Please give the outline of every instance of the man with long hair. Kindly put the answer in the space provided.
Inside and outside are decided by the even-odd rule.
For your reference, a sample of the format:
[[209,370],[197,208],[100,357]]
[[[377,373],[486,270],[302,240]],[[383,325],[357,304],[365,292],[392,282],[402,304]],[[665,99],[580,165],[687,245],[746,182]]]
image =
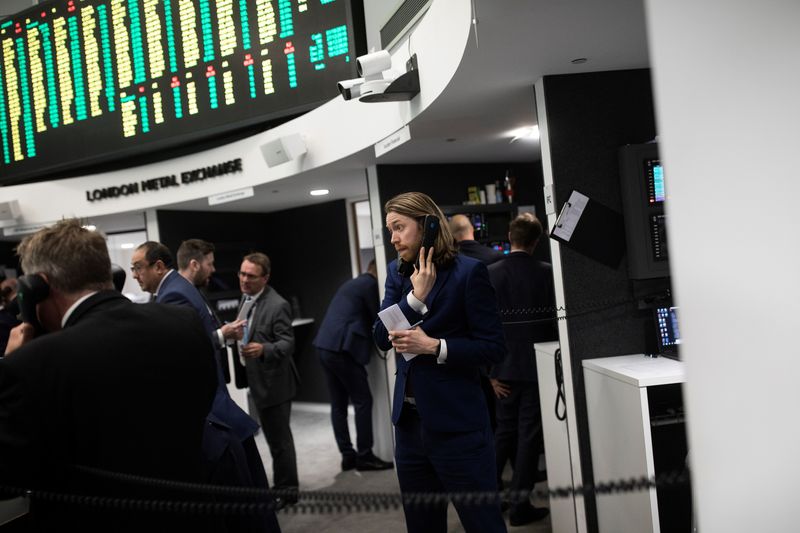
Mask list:
[[[410,324],[420,324],[409,329],[388,331],[380,319],[375,322],[374,339],[382,349],[395,348],[398,354],[393,410],[396,438],[395,462],[402,493],[450,493],[489,492],[497,490],[494,442],[485,398],[480,386],[479,369],[500,362],[506,352],[501,323],[486,266],[474,259],[457,254],[453,237],[440,209],[427,195],[415,191],[397,195],[385,204],[386,226],[399,257],[389,265],[381,310],[397,304]],[[466,533],[506,532],[498,501],[473,501],[457,498],[453,502]],[[409,533],[443,533],[447,531],[447,501],[443,499],[435,504],[419,506],[403,503]],[[421,248],[425,215],[437,216],[441,222],[439,233],[430,249]],[[419,264],[407,278],[398,271],[398,262],[413,263],[419,255]]]

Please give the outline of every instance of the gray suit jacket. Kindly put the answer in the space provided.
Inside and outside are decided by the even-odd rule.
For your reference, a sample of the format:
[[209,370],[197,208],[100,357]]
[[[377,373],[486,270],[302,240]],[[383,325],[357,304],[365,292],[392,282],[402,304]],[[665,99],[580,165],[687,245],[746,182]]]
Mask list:
[[249,340],[264,345],[263,355],[258,358],[246,358],[246,368],[248,381],[251,393],[257,407],[264,408],[286,402],[294,397],[299,383],[299,376],[293,358],[295,344],[290,307],[289,303],[268,285],[254,304]]

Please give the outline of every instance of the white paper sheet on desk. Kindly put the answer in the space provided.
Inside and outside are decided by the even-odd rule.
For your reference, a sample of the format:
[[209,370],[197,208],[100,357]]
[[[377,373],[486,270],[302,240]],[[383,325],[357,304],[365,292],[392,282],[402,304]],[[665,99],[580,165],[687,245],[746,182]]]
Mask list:
[[[397,304],[394,304],[379,312],[378,315],[384,325],[388,331],[406,330],[411,328],[411,325],[406,318],[402,311]],[[405,353],[401,353],[406,361],[413,359],[418,354]]]

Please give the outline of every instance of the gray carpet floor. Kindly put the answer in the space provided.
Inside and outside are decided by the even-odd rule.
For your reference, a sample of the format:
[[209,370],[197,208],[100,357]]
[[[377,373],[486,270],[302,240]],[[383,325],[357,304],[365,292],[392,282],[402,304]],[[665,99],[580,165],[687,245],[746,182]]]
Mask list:
[[[400,493],[395,471],[361,472],[356,471],[340,472],[340,456],[336,446],[330,422],[330,415],[318,406],[300,404],[293,407],[291,423],[298,461],[298,471],[301,491],[370,492]],[[282,512],[278,515],[283,533],[332,533],[336,532],[383,533],[402,533],[406,531],[402,509],[391,509],[382,511],[360,512],[338,512],[306,514],[290,512]],[[549,517],[542,521],[521,527],[509,527],[509,533],[551,533]],[[255,437],[270,480],[273,478],[269,450],[263,437],[260,433]],[[448,531],[452,533],[463,531],[452,504],[449,509]],[[351,435],[355,439],[355,429],[350,415]],[[547,506],[547,501],[534,501],[536,506]]]

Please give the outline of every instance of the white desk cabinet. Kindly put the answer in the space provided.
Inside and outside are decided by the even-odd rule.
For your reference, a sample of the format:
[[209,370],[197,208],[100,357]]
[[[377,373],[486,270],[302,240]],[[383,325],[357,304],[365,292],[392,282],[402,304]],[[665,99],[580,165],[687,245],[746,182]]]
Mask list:
[[[600,482],[655,475],[655,468],[648,396],[648,387],[686,382],[684,363],[663,357],[652,358],[640,354],[584,360],[583,366],[594,481]],[[596,497],[599,533],[660,533],[659,516],[656,489],[646,491],[601,495]]]

